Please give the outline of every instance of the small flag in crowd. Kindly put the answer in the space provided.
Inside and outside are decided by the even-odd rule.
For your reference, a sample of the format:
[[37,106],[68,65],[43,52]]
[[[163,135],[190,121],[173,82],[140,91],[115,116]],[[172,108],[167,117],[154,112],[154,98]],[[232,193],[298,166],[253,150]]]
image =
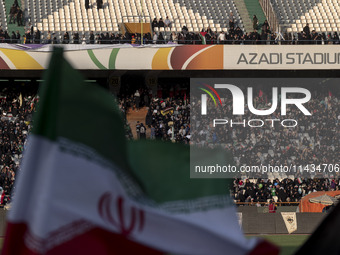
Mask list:
[[206,41],[205,34],[206,36],[207,32],[200,32],[199,35],[201,39],[202,43],[202,45],[206,45]]
[[261,89],[259,92],[259,97],[262,97],[263,95],[263,91]]
[[277,248],[264,241],[253,239],[246,239],[241,232],[231,198],[226,194],[228,181],[224,179],[189,179],[189,146],[151,141],[142,141],[126,142],[121,114],[111,95],[103,89],[92,84],[84,84],[83,79],[63,58],[61,49],[55,49],[40,92],[40,99],[34,121],[34,125],[24,156],[22,168],[18,180],[12,209],[9,214],[3,254],[84,254],[163,254],[167,253],[195,255],[236,254],[278,254]]

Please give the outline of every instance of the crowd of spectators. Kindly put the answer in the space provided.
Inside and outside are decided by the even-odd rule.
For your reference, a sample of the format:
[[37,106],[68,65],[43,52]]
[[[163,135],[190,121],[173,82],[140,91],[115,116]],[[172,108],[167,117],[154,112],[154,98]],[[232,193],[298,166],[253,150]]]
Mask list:
[[[137,111],[144,106],[149,107],[144,126],[152,131],[147,138],[204,146],[212,146],[221,145],[233,154],[238,166],[243,165],[258,165],[262,164],[281,165],[291,164],[296,165],[338,163],[340,133],[338,128],[340,121],[340,101],[338,95],[334,95],[330,91],[314,92],[312,98],[306,107],[312,111],[312,117],[299,114],[299,109],[289,108],[292,113],[288,118],[296,118],[299,123],[299,127],[291,129],[278,125],[271,128],[251,129],[247,128],[229,127],[217,128],[216,133],[209,129],[209,123],[201,122],[192,131],[190,123],[190,111],[193,111],[192,103],[186,97],[186,91],[179,86],[171,89],[159,88],[157,95],[153,94],[151,90],[141,88],[128,96],[124,95],[121,101],[121,108],[124,113],[129,110]],[[310,174],[305,177],[300,175],[283,178],[258,178],[250,180],[242,178],[233,180],[232,193],[235,202],[248,202],[258,206],[271,200],[278,202],[286,202],[290,205],[294,202],[298,202],[303,196],[316,191],[324,191],[339,190],[340,184],[339,174],[335,172],[327,178],[314,178]],[[262,90],[254,100],[254,108],[259,109],[268,108],[272,102],[268,99],[270,93]],[[227,97],[223,103],[230,106],[225,108],[225,111],[216,113],[224,118],[230,118],[232,101],[231,103]],[[246,109],[246,115],[242,117],[246,119],[254,117]],[[269,117],[280,119],[280,112]],[[207,108],[218,111],[222,109],[210,106]],[[138,138],[143,139],[143,135],[139,134]],[[138,128],[144,123],[137,123]],[[200,109],[200,105],[193,108]]]
[[[297,44],[339,44],[340,42],[338,33],[336,31],[332,33],[329,32],[327,35],[323,31],[322,33],[318,33],[314,30],[310,31],[309,24],[307,23],[303,30],[297,34]],[[289,37],[286,32],[284,35],[284,39],[288,41],[289,41]]]
[[259,206],[262,205],[259,203],[266,203],[270,200],[277,202],[283,202],[287,203],[292,202],[298,202],[304,196],[317,191],[332,191],[339,190],[340,186],[340,179],[310,179],[312,178],[304,179],[300,178],[290,179],[286,178],[281,180],[278,179],[270,180],[257,179],[249,180],[234,179],[232,187],[233,199],[237,202],[245,202]]
[[36,92],[28,91],[24,91],[8,88],[4,88],[0,94],[0,150],[1,154],[0,161],[0,183],[1,205],[5,204],[11,200],[11,194],[16,175],[19,169],[19,165],[26,142],[28,132],[31,126],[32,116],[35,106],[37,100],[36,96]]
[[[244,165],[269,164],[273,165],[286,164],[292,164],[296,165],[308,163],[320,164],[327,163],[337,163],[333,160],[338,159],[340,134],[338,126],[340,121],[340,101],[338,96],[331,93],[314,93],[307,107],[312,110],[313,116],[308,118],[303,115],[298,114],[298,109],[290,108],[291,118],[295,116],[299,123],[299,127],[291,129],[276,125],[272,128],[248,129],[227,126],[209,130],[209,123],[202,121],[192,129],[190,122],[190,112],[196,114],[194,109],[198,109],[197,105],[193,107],[187,95],[187,87],[180,85],[170,87],[159,85],[157,93],[151,89],[139,88],[133,92],[121,94],[119,100],[119,106],[124,117],[128,111],[137,111],[142,107],[148,107],[145,123],[138,123],[140,129],[141,126],[151,130],[147,138],[203,146],[211,146],[221,145],[232,153],[238,165]],[[36,101],[35,92],[27,92],[5,88],[0,95],[0,142],[0,149],[1,153],[0,164],[1,173],[0,178],[0,191],[3,195],[1,201],[2,205],[10,200],[10,195],[19,166],[21,156],[31,124],[32,116]],[[297,202],[305,195],[315,191],[323,191],[338,190],[340,185],[339,178],[335,172],[332,177],[327,179],[321,178],[317,179],[298,177],[294,178],[256,179],[251,180],[235,179],[232,188],[232,193],[235,201],[252,203],[267,202],[272,199],[278,202]],[[270,106],[269,93],[262,91],[254,98],[254,108],[261,109]],[[216,116],[230,117],[232,104],[226,97],[223,102],[227,107],[222,108],[208,107],[218,115]],[[127,137],[132,139],[131,128],[126,124]],[[241,118],[252,118],[251,114],[246,109],[246,115]],[[280,119],[279,114],[274,113],[271,117]],[[141,134],[139,138],[143,139],[146,136]]]
[[126,93],[120,96],[120,108],[125,115],[129,111],[138,111],[142,107],[147,107],[148,109],[147,115],[144,123],[137,123],[136,129],[137,133],[137,138],[144,138],[143,132],[141,132],[141,127],[151,130],[147,138],[152,139],[159,139],[159,140],[176,142],[188,144],[190,140],[190,103],[186,93],[188,92],[184,85],[177,84],[176,86],[159,85],[158,88],[157,95],[153,93],[152,89],[139,88],[133,93]]
[[14,32],[13,30],[10,36],[7,31],[2,29],[2,27],[0,27],[0,43],[21,43],[21,36],[19,32],[19,31]]
[[[303,44],[339,44],[340,42],[337,32],[325,34],[326,33],[318,33],[313,30],[309,39],[304,32],[294,34],[285,32],[282,36],[269,30],[263,30],[259,33],[258,29],[248,33],[244,33],[239,27],[220,32],[214,31],[209,27],[199,32],[190,32],[186,26],[183,26],[182,31],[177,33],[175,32],[156,32],[143,34],[143,44],[218,44],[240,45],[255,44],[275,45],[280,44],[286,45]],[[23,43],[28,44],[116,44],[122,44],[126,43],[133,44],[141,44],[141,34],[135,33],[126,33],[124,34],[111,32],[99,33],[94,34],[92,30],[89,34],[81,34],[77,32],[64,32],[61,38],[50,31],[46,33],[48,34],[43,37],[38,29],[33,32],[28,30],[25,34]],[[5,32],[4,36],[0,37],[1,42],[15,43],[19,40],[14,40]]]
[[158,21],[157,18],[154,18],[151,24],[153,30],[155,30],[155,28],[167,28],[167,27],[171,28],[172,26],[172,22],[169,18],[168,15],[164,21],[163,20],[161,17]]
[[[199,32],[192,32],[185,26],[182,27],[181,32],[167,31],[162,32],[153,30],[152,34],[147,32],[141,39],[141,34],[135,33],[127,33],[123,34],[115,32],[109,32],[95,33],[91,30],[89,33],[69,32],[67,31],[62,34],[51,32],[43,33],[36,28],[30,27],[22,38],[18,31],[14,32],[10,35],[5,31],[0,30],[0,42],[13,43],[17,43],[21,42],[27,44],[122,44],[126,43],[135,44],[140,44],[143,38],[143,44],[234,44],[238,45],[255,44],[263,44],[270,45],[281,44],[285,45],[292,44],[339,44],[340,40],[337,32],[319,33],[314,30],[310,31],[308,23],[302,31],[296,34],[287,32],[281,34],[271,31],[267,19],[260,25],[253,23],[254,31],[245,33],[235,22],[233,18],[229,18],[229,29],[219,32],[208,27]],[[155,18],[152,23],[152,28],[168,27],[171,28],[172,24],[168,17],[164,20]]]
[[161,99],[155,98],[151,102],[146,119],[146,123],[151,130],[150,139],[159,139],[165,141],[170,141],[187,144],[190,142],[190,105],[183,95],[178,97]]

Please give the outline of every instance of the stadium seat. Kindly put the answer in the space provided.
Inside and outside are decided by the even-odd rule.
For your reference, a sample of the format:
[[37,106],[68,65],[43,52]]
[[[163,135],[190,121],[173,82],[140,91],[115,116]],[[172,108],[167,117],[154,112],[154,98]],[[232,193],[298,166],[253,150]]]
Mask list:
[[[51,30],[55,32],[59,32],[67,30],[75,30],[89,32],[89,30],[94,30],[94,32],[112,31],[118,31],[120,22],[139,22],[141,9],[144,16],[144,22],[151,22],[155,17],[164,19],[168,16],[173,23],[170,30],[175,31],[181,31],[181,27],[185,25],[192,31],[196,31],[209,26],[218,30],[226,28],[226,16],[232,11],[236,19],[236,24],[244,31],[244,26],[233,0],[227,0],[222,2],[218,0],[212,0],[208,1],[202,0],[155,0],[145,1],[141,4],[140,0],[104,0],[103,9],[97,9],[97,5],[95,0],[90,0],[90,7],[87,11],[83,0],[23,0],[28,9],[32,24],[44,32]],[[7,26],[6,19],[6,15],[1,15],[0,20],[2,26]],[[0,0],[0,13],[4,13],[4,9],[3,0]],[[337,10],[336,9],[329,9],[330,14]]]
[[[317,32],[332,32],[336,31],[334,24],[338,23],[333,21],[340,15],[339,1],[335,0],[299,0],[295,1],[275,0],[270,0],[279,20],[279,24],[289,24],[293,32],[294,30],[293,24],[304,24],[308,23],[314,27]],[[326,26],[317,26],[323,24]]]

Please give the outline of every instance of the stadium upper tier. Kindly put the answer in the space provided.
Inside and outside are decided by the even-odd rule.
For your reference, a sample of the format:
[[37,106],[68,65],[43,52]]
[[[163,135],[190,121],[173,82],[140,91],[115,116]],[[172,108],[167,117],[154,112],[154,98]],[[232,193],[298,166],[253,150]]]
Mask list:
[[286,26],[288,32],[301,32],[304,26],[308,23],[311,30],[315,30],[318,32],[332,32],[340,30],[340,5],[338,0],[271,0],[271,1],[280,23],[281,24]]
[[[111,31],[116,32],[120,31],[120,24],[126,22],[140,22],[140,17],[143,16],[145,21],[151,23],[155,17],[165,19],[167,16],[172,23],[172,28],[164,28],[168,31],[180,31],[185,24],[189,31],[197,32],[204,28],[210,27],[214,30],[220,31],[224,29],[228,26],[229,13],[232,11],[238,25],[243,28],[240,17],[233,0],[220,1],[214,0],[152,0],[148,1],[132,0],[103,0],[103,8],[98,9],[96,1],[90,1],[89,8],[86,9],[84,0],[25,0],[25,3],[28,8],[28,12],[32,25],[36,27],[43,32],[52,31],[56,32],[61,31],[85,31],[104,32]],[[164,27],[159,30],[163,31]]]

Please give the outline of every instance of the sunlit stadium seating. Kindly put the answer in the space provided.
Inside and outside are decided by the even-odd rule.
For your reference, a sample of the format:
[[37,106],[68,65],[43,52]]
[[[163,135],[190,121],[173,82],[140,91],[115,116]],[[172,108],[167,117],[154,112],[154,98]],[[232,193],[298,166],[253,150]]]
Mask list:
[[[87,31],[102,32],[119,32],[119,23],[130,22],[140,22],[140,16],[144,16],[144,22],[152,22],[153,18],[163,18],[163,20],[168,16],[173,23],[171,31],[181,31],[182,26],[186,25],[190,31],[197,32],[209,26],[214,30],[221,31],[227,29],[229,13],[233,12],[238,26],[243,30],[243,25],[233,0],[220,1],[218,0],[150,0],[146,1],[134,0],[103,0],[103,9],[97,9],[96,1],[90,0],[90,9],[86,10],[84,0],[25,0],[28,7],[29,16],[31,17],[32,25],[43,32],[51,31],[55,32],[72,31],[89,32]],[[164,31],[170,31],[167,27]]]
[[3,30],[7,30],[8,29],[7,26],[7,21],[5,8],[4,1],[2,0],[0,0],[0,28],[1,26]]
[[279,20],[280,24],[284,24],[287,28],[288,32],[298,32],[302,31],[303,27],[308,23],[311,30],[315,30],[318,32],[332,32],[340,30],[340,4],[338,0],[271,0],[274,8],[278,15]]

